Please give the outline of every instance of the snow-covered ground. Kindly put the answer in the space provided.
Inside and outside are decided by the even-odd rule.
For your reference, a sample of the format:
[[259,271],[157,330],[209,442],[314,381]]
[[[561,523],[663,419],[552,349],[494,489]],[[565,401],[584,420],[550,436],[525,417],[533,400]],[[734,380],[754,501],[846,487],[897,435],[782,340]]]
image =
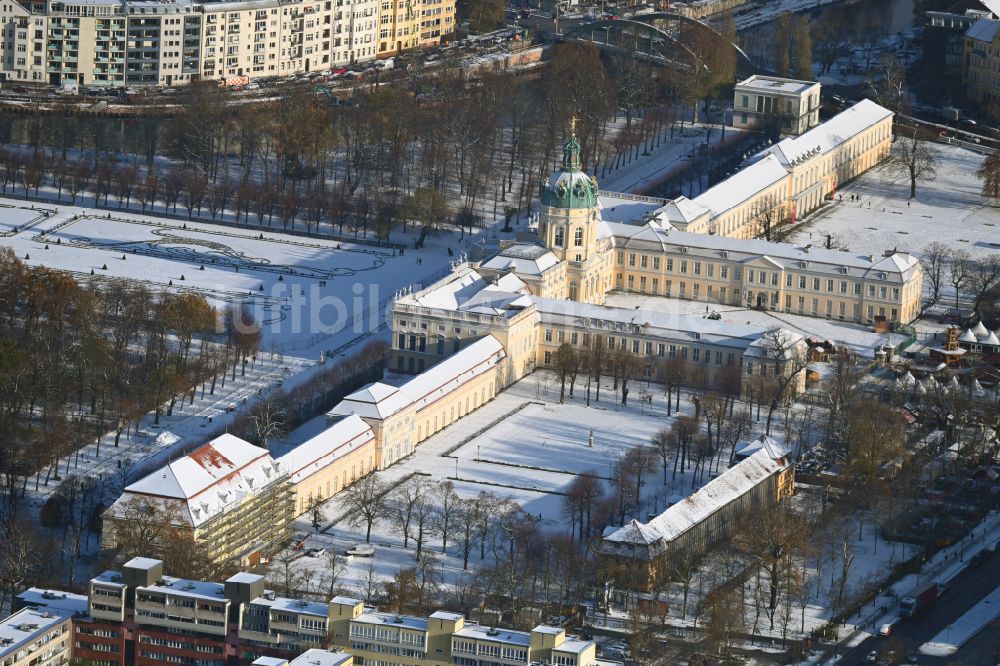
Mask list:
[[[937,157],[936,178],[928,182],[918,182],[915,200],[909,200],[909,178],[892,174],[886,165],[875,168],[840,189],[834,202],[804,220],[787,239],[791,242],[821,244],[829,233],[842,245],[853,251],[878,253],[895,248],[919,254],[931,241],[940,241],[954,248],[964,248],[975,257],[1000,252],[1000,208],[985,205],[980,195],[981,183],[975,173],[984,160],[983,156],[958,147],[938,144],[928,144]],[[850,201],[851,194],[861,196],[861,201]]]
[[851,323],[787,313],[762,311],[730,305],[621,292],[613,292],[607,296],[606,305],[628,308],[639,308],[675,314],[704,314],[716,312],[723,316],[721,322],[756,325],[766,328],[777,326],[797,332],[805,336],[814,336],[823,340],[831,339],[841,343],[862,358],[874,359],[876,349],[884,345],[896,345],[906,337],[892,333],[875,333],[868,327]]
[[669,128],[664,133],[665,137],[661,144],[650,152],[622,165],[607,175],[602,177],[602,164],[591,171],[597,176],[602,191],[609,192],[641,193],[651,188],[687,162],[688,156],[694,154],[698,147],[708,142],[717,145],[725,139],[732,140],[742,131],[728,126],[724,134],[719,126],[709,127],[703,123],[676,129],[671,139]]
[[[30,204],[0,199],[12,207],[0,208],[0,246],[8,246],[27,263],[69,271],[80,279],[123,278],[144,282],[154,290],[192,291],[202,294],[218,307],[237,302],[251,306],[263,328],[263,349],[315,356],[312,348],[345,329],[357,336],[378,328],[394,292],[446,268],[449,243],[457,241],[451,234],[429,237],[424,248],[401,255],[393,249],[287,235],[270,228],[236,227],[170,220],[129,213],[105,213],[77,207],[49,205],[33,210]],[[408,234],[398,233],[396,240],[409,244]],[[463,249],[456,243],[453,252]]]
[[[473,498],[484,492],[517,502],[526,512],[540,517],[543,530],[569,532],[561,492],[580,472],[593,470],[607,487],[612,463],[628,448],[646,442],[658,429],[669,426],[662,389],[653,385],[645,387],[653,396],[652,407],[631,399],[624,407],[607,377],[602,383],[601,401],[586,407],[583,383],[578,380],[574,397],[559,405],[559,387],[552,372],[539,371],[501,392],[498,397],[422,443],[415,453],[377,475],[392,485],[417,472],[436,484],[451,479],[460,498]],[[324,519],[332,524],[315,534],[308,513],[299,518],[295,528],[309,535],[308,545],[342,550],[364,539],[364,531],[350,528],[345,518],[346,509],[336,495],[323,508]],[[400,566],[413,566],[415,551],[411,540],[409,551],[402,548],[403,540],[388,519],[377,522],[372,538],[376,550],[374,565],[381,580],[393,576]],[[708,474],[693,484],[692,469],[664,481],[660,464],[646,472],[643,489],[646,512],[662,512],[668,499],[686,496],[696,486],[709,480]],[[449,544],[448,552],[442,556],[440,538],[434,537],[428,542],[437,552],[446,584],[461,583],[462,556],[456,543]],[[368,559],[350,557],[342,586],[353,593],[360,593],[368,576]],[[326,565],[323,558],[302,557],[295,565],[320,577]],[[311,422],[285,439],[289,442],[300,442],[316,424]],[[681,413],[691,413],[692,407],[686,395],[681,399]],[[633,381],[631,397],[637,397],[645,386]],[[594,431],[594,447],[589,446],[590,431]],[[478,547],[471,564],[478,562]]]

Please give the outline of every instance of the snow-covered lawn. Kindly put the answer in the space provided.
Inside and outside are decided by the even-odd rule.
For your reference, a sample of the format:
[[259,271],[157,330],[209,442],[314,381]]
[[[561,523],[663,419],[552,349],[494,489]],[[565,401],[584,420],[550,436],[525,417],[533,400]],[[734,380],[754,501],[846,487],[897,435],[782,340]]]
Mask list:
[[[984,156],[950,145],[930,144],[937,157],[937,177],[931,182],[918,182],[915,200],[909,201],[909,179],[891,173],[885,165],[873,169],[839,190],[835,201],[803,221],[787,240],[791,242],[821,244],[829,233],[850,251],[880,254],[884,250],[896,248],[918,254],[932,241],[940,241],[954,248],[962,248],[977,256],[1000,252],[1000,208],[985,205],[980,195],[981,183],[975,174]],[[861,202],[848,200],[852,194],[861,196]]]
[[[128,213],[108,213],[67,206],[45,206],[56,213],[42,220],[42,214],[23,203],[0,199],[11,206],[0,208],[0,246],[8,246],[27,263],[69,271],[82,280],[126,278],[143,282],[155,290],[192,291],[202,294],[218,307],[237,302],[249,304],[263,328],[263,349],[307,352],[324,338],[348,328],[355,336],[378,328],[394,292],[446,268],[448,246],[456,240],[451,234],[429,237],[425,248],[402,255],[392,249],[281,234],[280,228],[236,227],[164,219]],[[411,233],[398,232],[394,240],[411,245]]]
[[[568,533],[561,492],[580,472],[594,470],[608,488],[612,465],[625,450],[645,442],[660,428],[670,425],[661,388],[653,386],[646,387],[653,396],[653,407],[640,405],[636,398],[645,385],[632,381],[629,405],[622,406],[607,377],[602,384],[601,401],[586,407],[584,385],[578,380],[574,397],[559,405],[559,388],[552,373],[539,371],[498,394],[497,398],[422,443],[415,453],[377,475],[392,485],[417,472],[436,484],[451,480],[459,497],[472,498],[484,492],[517,502],[529,515],[540,516],[543,529]],[[349,528],[339,496],[334,496],[323,509],[324,520],[334,523],[315,534],[306,513],[296,523],[297,530],[310,534],[309,545],[343,549],[364,540],[364,530]],[[378,575],[385,580],[403,566],[413,566],[415,552],[412,540],[408,551],[402,548],[403,542],[389,519],[377,522],[372,538]],[[659,463],[645,474],[643,493],[646,512],[662,512],[669,497],[681,498],[692,492],[692,469],[664,483]],[[460,584],[462,564],[458,544],[450,543],[447,555],[440,555],[440,537],[432,537],[428,542],[437,552],[446,584]],[[358,594],[367,580],[369,562],[366,558],[351,558],[341,585]],[[282,453],[318,427],[313,421],[287,437],[280,445]],[[321,558],[302,557],[295,565],[321,576],[327,563]],[[686,395],[681,399],[681,413],[691,413],[693,408]],[[594,430],[594,447],[589,446],[590,430]],[[694,485],[709,481],[708,473]],[[472,562],[478,562],[478,546]]]
[[731,323],[757,325],[766,328],[777,326],[797,332],[805,336],[814,336],[823,340],[830,339],[840,342],[862,358],[874,359],[876,349],[884,345],[896,345],[906,337],[892,333],[875,333],[868,327],[851,323],[793,314],[755,310],[731,305],[622,292],[612,292],[606,299],[606,305],[628,308],[638,307],[643,309],[674,314],[704,315],[710,312],[718,312],[722,317],[720,323]]
[[39,221],[44,220],[49,211],[40,209],[34,210],[28,207],[20,207],[4,205],[0,205],[0,237],[9,236],[15,234],[26,226],[30,226],[38,223]]

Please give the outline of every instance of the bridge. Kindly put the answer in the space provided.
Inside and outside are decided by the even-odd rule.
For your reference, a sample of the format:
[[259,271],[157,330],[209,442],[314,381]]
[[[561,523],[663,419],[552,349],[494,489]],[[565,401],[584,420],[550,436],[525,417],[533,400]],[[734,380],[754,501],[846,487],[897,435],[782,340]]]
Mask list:
[[699,66],[709,70],[711,58],[704,57],[701,53],[717,54],[719,49],[731,49],[736,58],[737,72],[741,77],[763,72],[762,68],[756,65],[744,50],[707,24],[699,20],[669,12],[656,12],[623,18],[584,23],[568,29],[562,36],[565,40],[583,41],[593,43],[607,53],[624,55],[662,66],[669,66],[684,70]]

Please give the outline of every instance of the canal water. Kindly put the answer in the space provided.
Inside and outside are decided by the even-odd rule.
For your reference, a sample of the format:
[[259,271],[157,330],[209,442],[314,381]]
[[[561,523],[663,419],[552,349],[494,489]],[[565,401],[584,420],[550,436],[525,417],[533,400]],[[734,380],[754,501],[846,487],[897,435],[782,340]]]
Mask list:
[[[807,17],[811,26],[820,22],[825,18],[838,16],[846,13],[856,26],[869,26],[875,28],[882,34],[892,34],[906,31],[923,22],[923,13],[938,3],[933,0],[845,0],[841,2],[799,12]],[[740,31],[739,36],[744,48],[755,61],[770,61],[773,55],[776,21],[771,21]]]

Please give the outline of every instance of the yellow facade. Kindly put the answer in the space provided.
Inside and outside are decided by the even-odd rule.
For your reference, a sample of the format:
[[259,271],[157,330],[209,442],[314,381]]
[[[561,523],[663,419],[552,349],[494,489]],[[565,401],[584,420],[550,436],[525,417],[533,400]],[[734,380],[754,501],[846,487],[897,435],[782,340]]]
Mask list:
[[963,81],[968,99],[979,104],[985,104],[1000,99],[1000,21],[981,19],[968,30],[964,38],[964,58]]
[[798,221],[821,206],[827,198],[835,198],[838,188],[886,159],[891,152],[893,113],[868,100],[863,101],[801,135],[784,139],[766,150],[750,165],[686,203],[688,207],[688,216],[664,215],[656,216],[679,230],[742,239],[758,238],[766,235],[765,228]]

